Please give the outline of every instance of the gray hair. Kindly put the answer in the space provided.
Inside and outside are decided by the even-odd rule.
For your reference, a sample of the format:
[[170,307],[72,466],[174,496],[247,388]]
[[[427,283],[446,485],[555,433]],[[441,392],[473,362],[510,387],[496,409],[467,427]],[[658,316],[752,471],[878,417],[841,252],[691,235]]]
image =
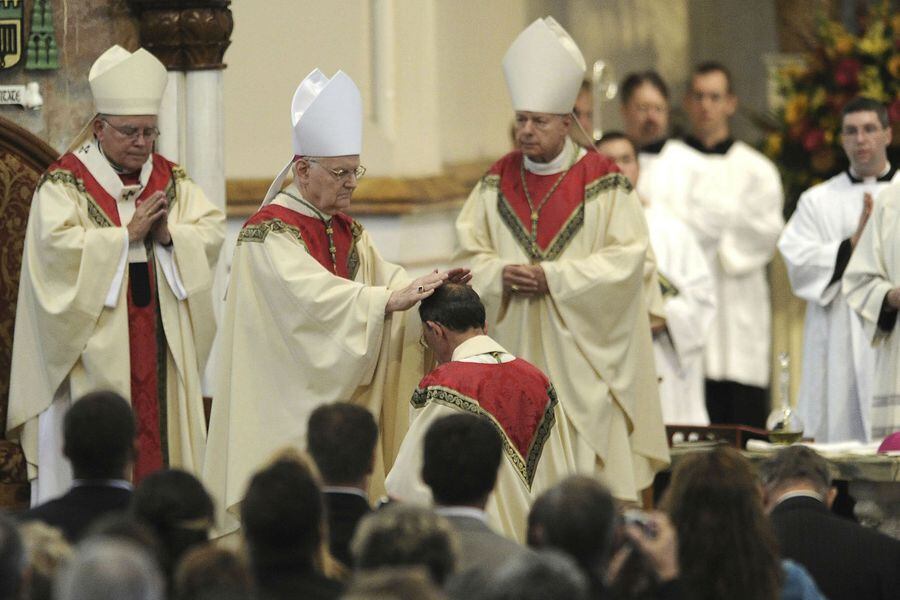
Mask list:
[[77,548],[75,556],[61,571],[54,585],[54,597],[58,600],[165,600],[165,583],[160,570],[149,553],[133,543],[114,539],[100,537],[87,540]]
[[496,572],[488,584],[480,600],[588,600],[589,586],[587,579],[574,560],[562,553],[554,550],[544,550],[537,552],[522,553],[512,558]]
[[813,450],[803,445],[794,445],[781,450],[760,465],[759,472],[762,484],[768,489],[775,489],[785,484],[793,482],[806,482],[814,486],[820,493],[825,494],[831,486],[832,480],[831,467],[827,460]]
[[426,507],[397,503],[388,506],[365,517],[360,523],[351,542],[351,550],[357,570],[369,570],[383,567],[424,566],[436,584],[442,586],[455,569],[458,552],[458,541],[450,523]]

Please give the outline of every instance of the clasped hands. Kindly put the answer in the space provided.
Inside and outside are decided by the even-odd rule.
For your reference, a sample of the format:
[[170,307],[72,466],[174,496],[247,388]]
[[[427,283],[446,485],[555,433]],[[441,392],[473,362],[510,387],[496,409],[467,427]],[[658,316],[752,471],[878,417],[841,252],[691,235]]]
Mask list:
[[465,268],[455,268],[441,272],[436,269],[432,272],[415,279],[403,289],[393,291],[385,307],[385,315],[410,308],[420,301],[430,296],[433,291],[445,283],[455,283],[464,284],[469,282],[472,277],[470,270]]
[[164,192],[159,191],[154,193],[137,205],[133,216],[127,227],[130,242],[136,242],[144,240],[148,234],[152,235],[154,240],[163,245],[170,245],[171,237],[167,224],[167,213],[168,203]]
[[503,292],[518,294],[527,296],[540,295],[549,293],[545,273],[540,265],[518,264],[504,266],[502,273]]

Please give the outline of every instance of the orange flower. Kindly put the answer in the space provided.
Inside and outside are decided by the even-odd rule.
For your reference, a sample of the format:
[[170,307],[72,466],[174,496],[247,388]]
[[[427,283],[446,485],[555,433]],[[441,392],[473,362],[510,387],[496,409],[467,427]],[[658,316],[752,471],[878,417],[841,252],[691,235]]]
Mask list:
[[891,20],[891,27],[894,33],[895,40],[900,34],[900,13],[895,13]]
[[887,66],[889,73],[895,78],[900,78],[900,54],[894,54],[890,59]]
[[783,144],[783,137],[781,133],[775,132],[766,137],[765,153],[770,157],[775,157],[780,155]]
[[855,44],[855,38],[848,34],[840,34],[835,40],[835,50],[838,55],[845,55],[849,54],[853,51]]

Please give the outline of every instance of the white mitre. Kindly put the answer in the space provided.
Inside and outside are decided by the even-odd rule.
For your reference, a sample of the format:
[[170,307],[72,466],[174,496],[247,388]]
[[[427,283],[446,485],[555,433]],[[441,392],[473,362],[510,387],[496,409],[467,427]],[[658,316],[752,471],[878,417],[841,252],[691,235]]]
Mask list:
[[[362,146],[362,104],[360,92],[353,80],[345,73],[339,70],[329,79],[316,67],[298,86],[293,97],[291,107],[292,146],[294,156],[325,157],[360,155]],[[294,161],[293,157],[273,181],[263,201],[264,206],[280,191]]]
[[166,68],[157,58],[147,51],[141,48],[132,53],[117,45],[113,45],[96,59],[89,72],[88,79],[94,101],[95,114],[75,138],[67,151],[73,150],[92,136],[92,121],[100,114],[119,115],[157,115],[168,80]]
[[556,114],[567,114],[572,112],[586,69],[585,60],[577,45],[565,29],[554,19],[549,16],[543,19],[537,19],[516,38],[505,54],[502,65],[514,110]]
[[167,84],[167,71],[163,64],[149,52],[141,48],[132,53],[115,44],[103,53],[92,65],[88,78],[97,113],[113,115],[158,115],[161,100]]

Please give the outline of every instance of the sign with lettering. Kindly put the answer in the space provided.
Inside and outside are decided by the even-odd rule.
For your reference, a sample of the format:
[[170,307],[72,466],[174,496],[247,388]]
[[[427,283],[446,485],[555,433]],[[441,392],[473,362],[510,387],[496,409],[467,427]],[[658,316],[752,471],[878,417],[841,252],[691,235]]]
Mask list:
[[32,109],[37,109],[42,106],[43,100],[39,90],[39,86],[37,82],[30,82],[25,85],[6,85],[0,86],[0,105],[19,105],[25,108]]
[[0,69],[8,69],[19,63],[23,53],[24,21],[24,0],[0,0]]

